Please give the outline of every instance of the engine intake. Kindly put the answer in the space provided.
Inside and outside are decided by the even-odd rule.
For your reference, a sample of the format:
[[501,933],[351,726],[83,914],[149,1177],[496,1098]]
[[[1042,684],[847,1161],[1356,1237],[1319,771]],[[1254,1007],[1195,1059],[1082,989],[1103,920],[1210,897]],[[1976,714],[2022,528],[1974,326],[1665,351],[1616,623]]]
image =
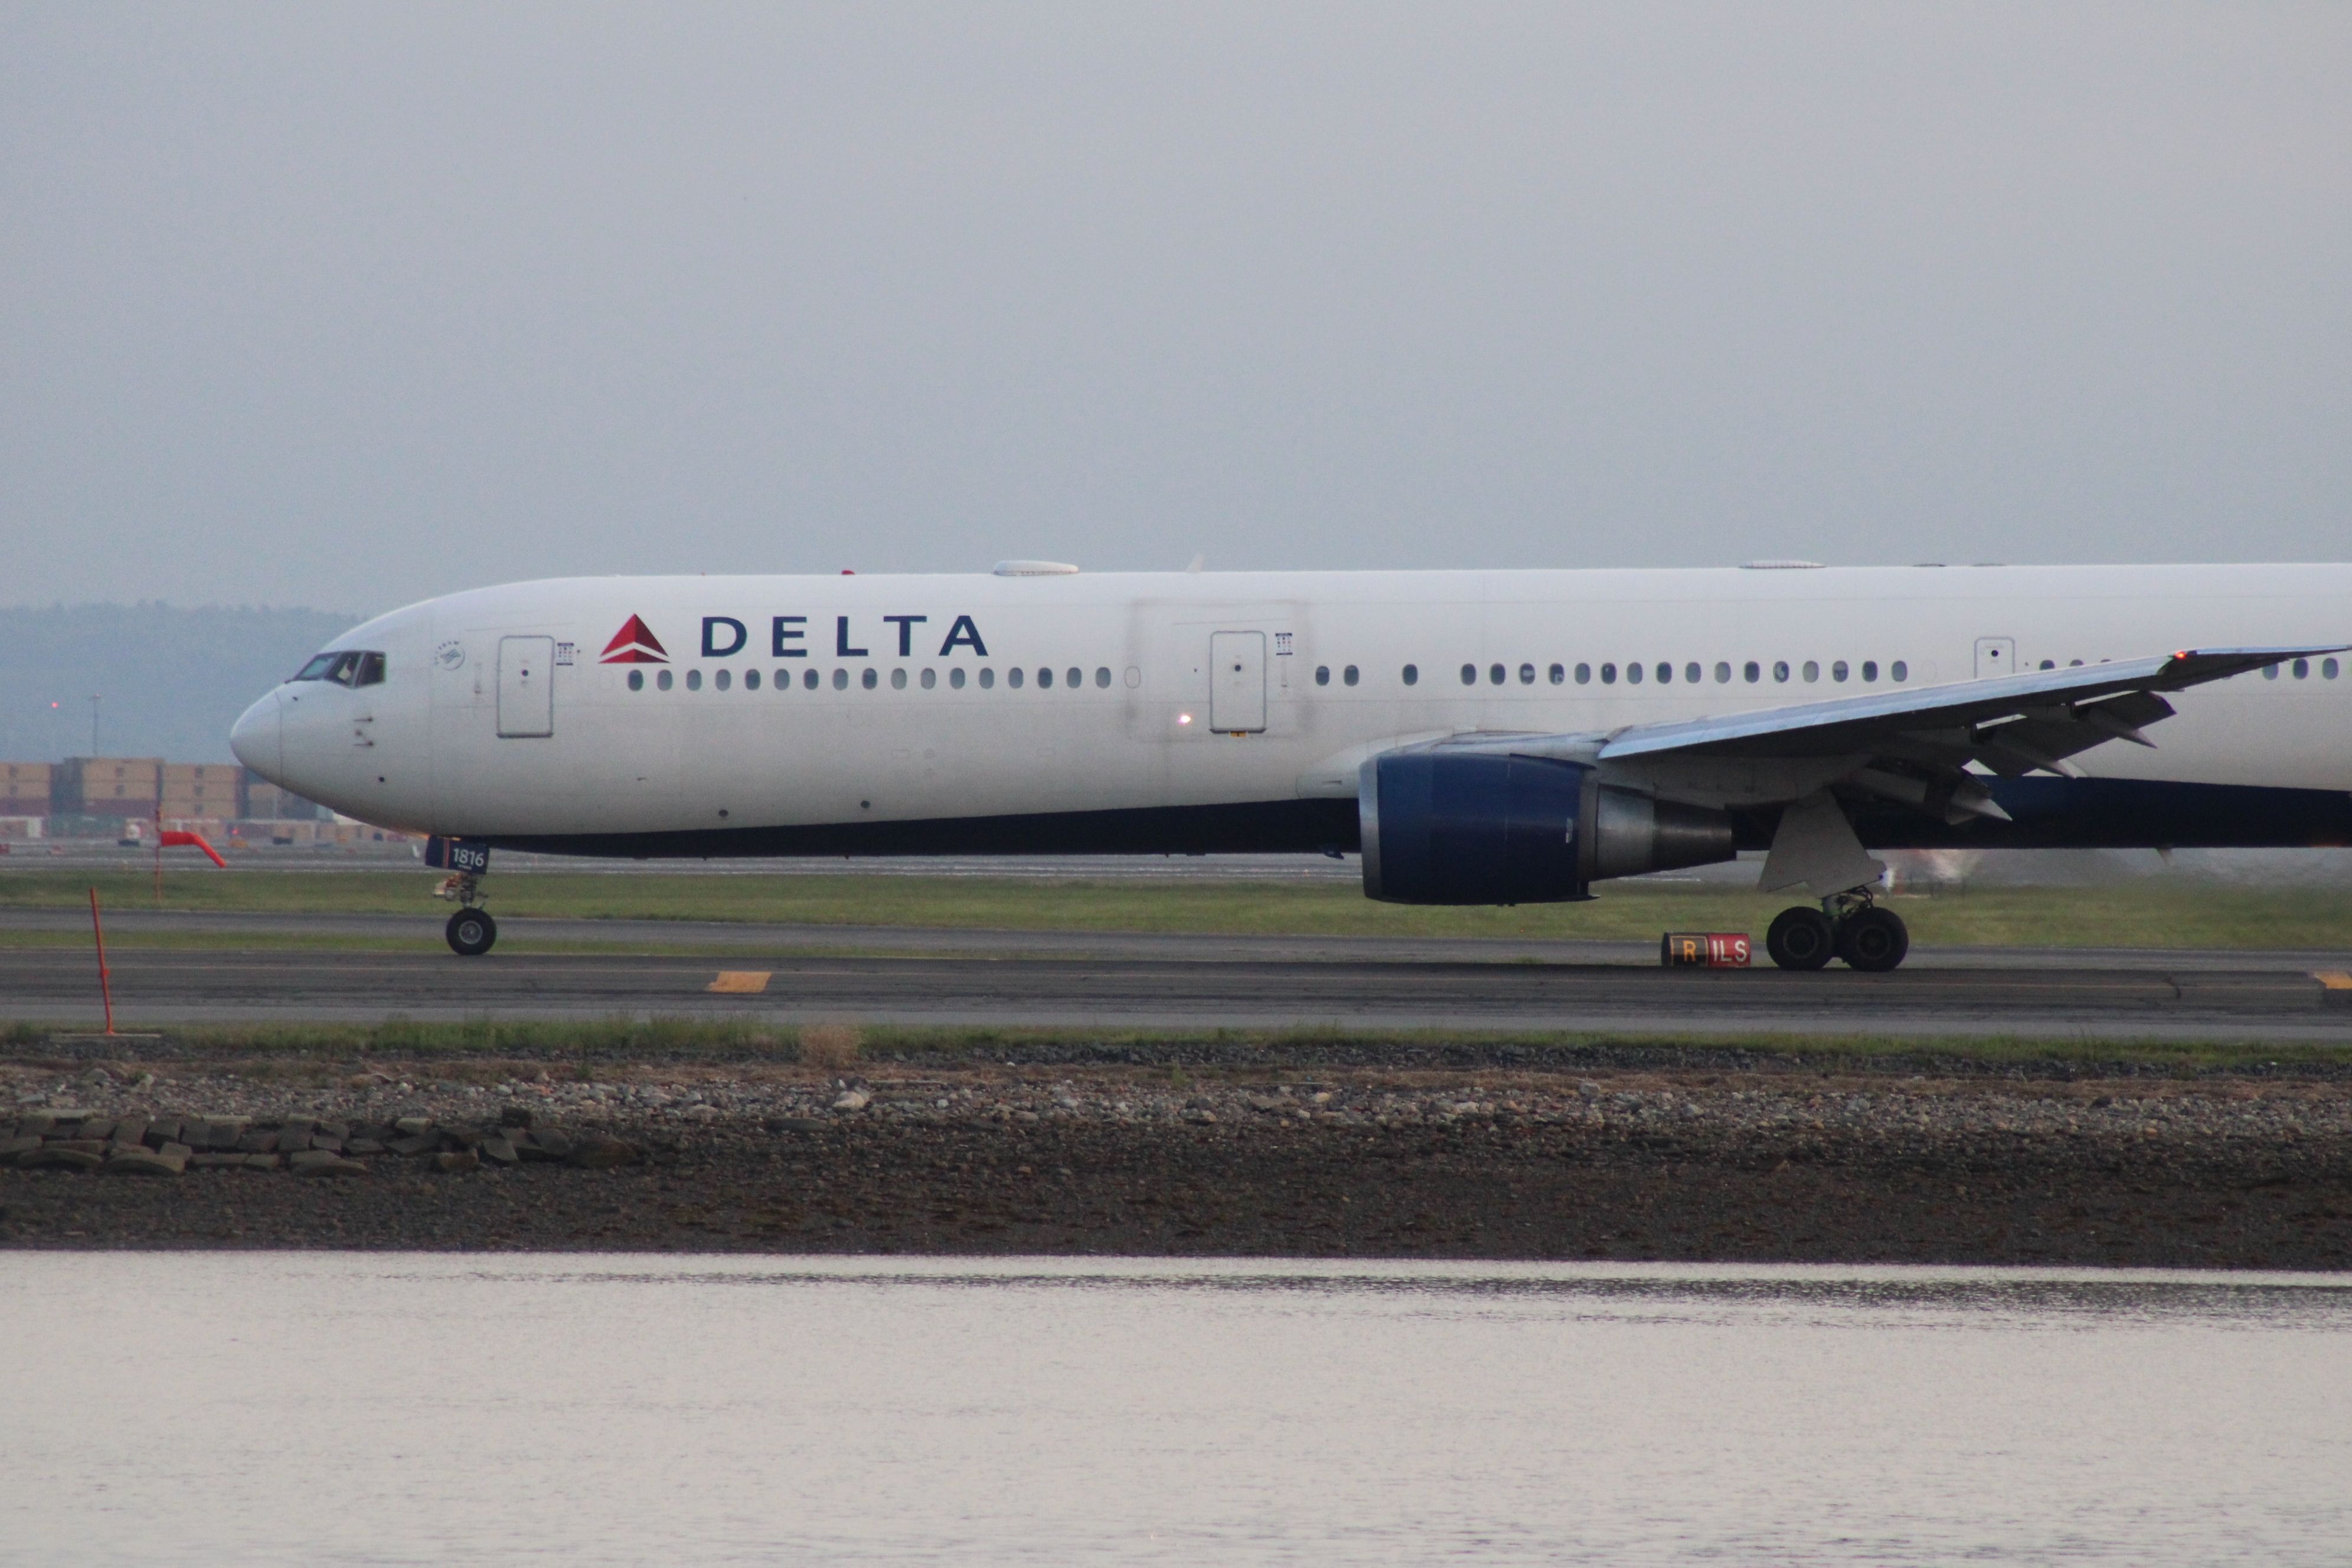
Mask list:
[[1659,800],[1643,793],[1601,785],[1591,767],[1559,760],[1483,753],[1401,752],[1370,758],[1359,771],[1359,797],[1365,892],[1377,900],[1420,904],[1510,904],[1583,900],[1594,880],[1727,860],[1734,857],[1731,825],[1724,812]]

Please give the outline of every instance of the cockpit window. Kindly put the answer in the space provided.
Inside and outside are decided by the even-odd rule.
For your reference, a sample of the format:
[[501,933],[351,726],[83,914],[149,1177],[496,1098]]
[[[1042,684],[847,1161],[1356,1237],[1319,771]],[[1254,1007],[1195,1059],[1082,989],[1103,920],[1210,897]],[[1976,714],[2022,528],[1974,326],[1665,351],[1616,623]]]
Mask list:
[[385,676],[385,655],[373,651],[348,650],[319,654],[308,662],[293,679],[297,681],[325,680],[353,688],[383,683]]

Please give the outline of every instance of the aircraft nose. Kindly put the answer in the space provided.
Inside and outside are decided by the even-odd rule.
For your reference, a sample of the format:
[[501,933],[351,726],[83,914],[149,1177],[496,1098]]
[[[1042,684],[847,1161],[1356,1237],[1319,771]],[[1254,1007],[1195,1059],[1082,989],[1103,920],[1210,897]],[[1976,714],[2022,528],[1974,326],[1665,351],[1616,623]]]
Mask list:
[[279,695],[273,691],[250,706],[232,727],[229,737],[232,752],[244,765],[273,783],[278,783],[283,771],[282,752],[282,729]]

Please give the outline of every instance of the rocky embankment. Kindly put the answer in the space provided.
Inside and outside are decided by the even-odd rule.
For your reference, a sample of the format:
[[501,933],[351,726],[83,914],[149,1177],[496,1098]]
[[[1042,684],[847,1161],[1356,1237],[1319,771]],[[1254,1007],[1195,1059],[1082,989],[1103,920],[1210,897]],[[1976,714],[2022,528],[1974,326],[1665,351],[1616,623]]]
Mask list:
[[53,1247],[318,1247],[1089,1253],[2112,1264],[2317,1268],[2352,1268],[2352,1084],[2272,1079],[2042,1081],[1787,1070],[1443,1071],[1365,1068],[1189,1081],[1181,1068],[867,1068],[850,1077],[795,1068],[599,1067],[588,1082],[528,1065],[412,1066],[290,1080],[283,1065],[0,1068],[0,1245]]

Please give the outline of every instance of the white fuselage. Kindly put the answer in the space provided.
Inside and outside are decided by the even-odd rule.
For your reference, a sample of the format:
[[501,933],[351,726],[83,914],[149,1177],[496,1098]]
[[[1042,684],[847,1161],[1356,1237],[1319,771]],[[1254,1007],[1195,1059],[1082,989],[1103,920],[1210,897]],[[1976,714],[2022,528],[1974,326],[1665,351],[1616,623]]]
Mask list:
[[[236,750],[257,771],[352,816],[389,826],[478,838],[668,834],[1352,798],[1358,762],[1394,744],[1469,731],[1579,732],[1823,700],[1902,683],[1914,687],[2194,647],[2341,644],[2352,631],[2352,565],[2272,565],[581,578],[532,582],[453,595],[378,616],[333,645],[384,653],[383,681],[355,688],[314,679],[279,687],[238,723]],[[2352,790],[2352,669],[2315,660],[2180,693],[2152,749],[2110,742],[2074,759],[2091,776]],[[632,616],[654,636],[634,662],[603,662]]]

